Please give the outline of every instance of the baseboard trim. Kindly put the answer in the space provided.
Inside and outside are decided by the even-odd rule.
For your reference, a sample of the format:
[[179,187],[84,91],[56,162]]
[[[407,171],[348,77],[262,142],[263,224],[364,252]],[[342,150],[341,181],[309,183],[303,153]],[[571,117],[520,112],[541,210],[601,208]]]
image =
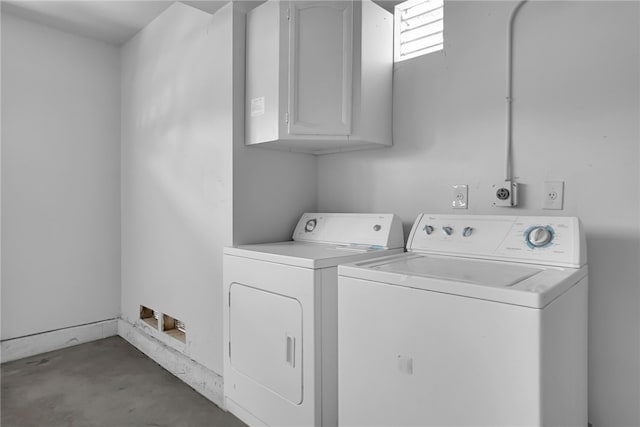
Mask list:
[[118,331],[118,319],[111,319],[102,321],[50,331],[2,341],[0,345],[0,360],[3,363],[72,346],[97,340],[117,335]]
[[223,388],[223,378],[219,375],[180,352],[160,341],[147,333],[140,327],[119,318],[117,326],[118,334],[124,339],[168,371],[218,406],[224,409]]

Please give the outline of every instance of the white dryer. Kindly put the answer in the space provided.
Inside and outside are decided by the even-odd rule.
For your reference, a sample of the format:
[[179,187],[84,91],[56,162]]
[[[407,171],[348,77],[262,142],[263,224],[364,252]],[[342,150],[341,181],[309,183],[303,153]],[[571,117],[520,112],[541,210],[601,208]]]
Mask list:
[[408,253],[339,266],[339,426],[587,426],[587,272],[584,236],[578,218],[542,217],[432,215],[422,214],[415,221],[407,243]]
[[348,214],[304,213],[295,228],[292,241],[225,248],[223,265],[224,285],[224,385],[225,403],[228,410],[250,425],[337,426],[337,264],[404,252],[402,225],[399,218],[390,214]]

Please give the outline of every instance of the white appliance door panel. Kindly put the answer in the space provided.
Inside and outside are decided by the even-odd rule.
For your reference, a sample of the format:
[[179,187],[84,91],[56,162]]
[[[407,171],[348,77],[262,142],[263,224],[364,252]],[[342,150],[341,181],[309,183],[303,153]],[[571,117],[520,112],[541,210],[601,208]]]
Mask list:
[[302,404],[302,307],[297,299],[235,283],[230,286],[229,332],[231,365],[239,372],[251,378],[294,404]]
[[493,426],[540,425],[540,310],[445,294],[348,278],[340,276],[338,285],[339,319],[339,425],[422,425],[441,426],[482,425]]
[[[225,346],[231,345],[231,356],[226,346],[224,353],[224,395],[229,409],[246,422],[255,418],[265,425],[284,425],[297,426],[318,425],[320,421],[318,384],[314,369],[320,362],[318,358],[319,343],[314,328],[320,315],[314,304],[318,290],[320,273],[316,270],[245,258],[226,254],[223,259],[224,301],[224,323]],[[265,345],[252,343],[250,339],[263,340],[263,335],[272,337],[268,342],[275,341],[272,348],[268,346],[268,365],[280,364],[282,370],[292,369],[287,363],[287,334],[292,335],[290,323],[301,326],[300,340],[295,342],[295,370],[301,369],[302,403],[296,404],[300,399],[294,390],[293,383],[299,386],[298,380],[287,379],[292,383],[281,384],[277,380],[273,383],[269,373],[262,371]],[[301,308],[302,321],[298,323],[294,321],[298,301]],[[240,330],[246,333],[245,337],[237,336]],[[238,321],[245,323],[238,330]],[[249,330],[252,324],[257,325],[255,330]],[[244,285],[245,289],[241,289],[238,284]],[[254,361],[248,360],[252,354]]]

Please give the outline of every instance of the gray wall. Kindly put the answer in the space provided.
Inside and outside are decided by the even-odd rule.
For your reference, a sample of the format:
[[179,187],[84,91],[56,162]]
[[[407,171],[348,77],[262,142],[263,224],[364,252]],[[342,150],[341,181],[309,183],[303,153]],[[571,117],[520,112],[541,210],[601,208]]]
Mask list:
[[120,236],[119,141],[120,137],[119,98],[119,49],[109,45],[22,20],[3,11],[2,18],[2,340],[118,317],[120,309]]
[[[589,371],[590,421],[597,426],[640,425],[640,336],[639,129],[639,54],[639,2],[534,2],[524,5],[516,21],[514,80],[514,169],[522,188],[521,205],[515,209],[491,207],[491,185],[504,180],[506,45],[507,20],[515,2],[472,2],[450,1],[445,4],[445,51],[396,64],[394,82],[394,148],[324,156],[318,159],[318,198],[320,211],[386,211],[400,214],[407,228],[419,212],[485,214],[575,215],[581,218],[586,228],[590,276]],[[565,180],[565,210],[543,211],[543,183],[547,180]],[[451,210],[451,188],[452,184],[469,184],[469,211]]]

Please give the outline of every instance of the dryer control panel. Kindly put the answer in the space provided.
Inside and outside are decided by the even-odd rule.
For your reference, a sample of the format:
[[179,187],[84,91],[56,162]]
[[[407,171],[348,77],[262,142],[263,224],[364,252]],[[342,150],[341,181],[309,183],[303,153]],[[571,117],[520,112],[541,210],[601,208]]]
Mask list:
[[323,243],[351,246],[355,248],[374,249],[387,249],[404,248],[404,242],[401,219],[394,214],[326,213],[304,213],[300,219],[293,233],[293,240],[300,241]]
[[444,215],[420,214],[415,221],[407,243],[407,250],[411,252],[430,253],[510,261],[578,268],[586,264],[586,249],[584,235],[580,221],[574,217],[501,216],[477,215]]

